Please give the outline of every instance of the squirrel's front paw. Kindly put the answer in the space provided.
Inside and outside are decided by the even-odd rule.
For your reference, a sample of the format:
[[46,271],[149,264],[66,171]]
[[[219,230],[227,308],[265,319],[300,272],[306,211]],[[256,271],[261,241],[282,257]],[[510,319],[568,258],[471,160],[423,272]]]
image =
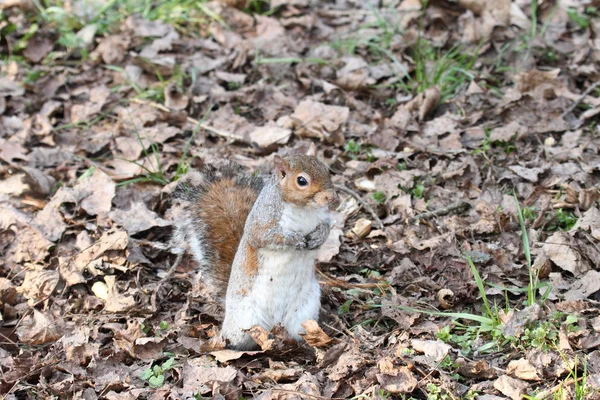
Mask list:
[[329,235],[330,227],[329,223],[325,222],[318,225],[316,229],[307,235],[306,240],[306,246],[309,250],[313,250],[318,248],[323,245]]

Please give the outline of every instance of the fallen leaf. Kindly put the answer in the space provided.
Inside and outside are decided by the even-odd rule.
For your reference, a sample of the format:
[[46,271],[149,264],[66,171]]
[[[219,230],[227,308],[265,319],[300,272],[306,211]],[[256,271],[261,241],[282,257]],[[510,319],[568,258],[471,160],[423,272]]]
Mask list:
[[523,395],[528,387],[529,385],[524,381],[518,379],[512,378],[507,375],[501,375],[494,383],[494,387],[503,394],[507,396],[513,400],[521,400]]
[[507,374],[516,378],[528,381],[536,381],[541,379],[540,375],[535,367],[525,358],[523,358],[516,360],[512,360],[508,365],[506,371]]
[[126,35],[116,34],[118,35],[110,35],[100,40],[100,41],[94,52],[100,55],[105,64],[114,65],[118,64],[123,61],[130,43],[130,38]]
[[573,227],[570,232],[575,232],[579,230],[589,231],[592,237],[597,240],[600,240],[600,212],[597,208],[593,207],[586,211]]
[[312,320],[308,320],[301,324],[306,329],[306,333],[301,334],[302,338],[312,347],[323,347],[329,345],[333,341],[320,327],[316,321]]
[[564,295],[564,300],[571,300],[584,299],[600,291],[600,272],[595,270],[591,270],[586,272],[583,276],[576,281],[572,283],[571,288]]
[[269,148],[274,145],[281,145],[287,143],[291,136],[291,130],[286,128],[279,127],[275,122],[269,122],[264,126],[255,128],[249,135],[251,141],[263,149]]
[[247,330],[247,332],[263,351],[267,351],[271,349],[274,345],[275,339],[269,338],[269,332],[260,326],[256,325]]
[[46,239],[40,231],[28,223],[31,218],[11,207],[0,205],[0,231],[3,237],[2,241],[5,242],[0,248],[3,248],[3,257],[7,260],[17,263],[25,261],[40,261],[45,258],[53,243]]
[[509,167],[509,169],[522,178],[529,181],[534,183],[538,182],[538,175],[544,173],[545,169],[543,168],[526,168],[518,165],[514,165]]
[[411,345],[414,350],[424,354],[427,357],[431,359],[436,363],[442,361],[448,354],[452,347],[439,340],[420,340],[414,339],[411,341]]
[[34,63],[38,63],[53,49],[53,44],[49,37],[43,34],[38,33],[28,40],[27,45],[23,51],[23,55],[30,61]]
[[580,254],[572,244],[572,239],[567,232],[556,232],[546,240],[543,246],[543,250],[548,258],[555,264],[562,269],[570,272],[577,277],[580,276],[590,269],[590,267],[586,261],[582,259]]
[[133,308],[137,306],[134,297],[131,295],[124,295],[120,293],[117,287],[116,282],[116,277],[106,275],[104,279],[107,285],[108,291],[108,299],[105,304],[105,310],[108,312],[126,312]]
[[73,189],[80,194],[81,201],[79,205],[90,215],[96,215],[109,212],[112,205],[112,201],[116,192],[116,185],[109,176],[99,169],[95,169],[92,175],[86,176],[80,179]]
[[89,98],[84,104],[76,104],[71,107],[71,123],[85,122],[91,117],[100,112],[102,108],[107,101],[110,94],[110,89],[103,85],[101,85],[91,89],[89,92]]
[[183,389],[187,391],[200,392],[205,393],[209,391],[213,383],[218,382],[229,382],[234,380],[237,375],[236,369],[230,366],[224,367],[218,367],[209,361],[207,357],[200,357],[202,358],[189,359],[184,363],[182,373]]
[[407,393],[412,393],[417,386],[418,382],[411,370],[405,366],[400,366],[400,367],[389,370],[384,373],[376,374],[377,380],[385,391],[396,394]]
[[299,103],[291,117],[294,122],[295,133],[302,137],[309,137],[322,139],[330,143],[341,145],[345,142],[342,130],[348,120],[350,111],[348,107],[334,106],[328,105],[308,99]]
[[64,279],[69,286],[85,282],[85,278],[83,277],[83,273],[91,262],[99,258],[106,252],[110,250],[123,250],[127,248],[129,238],[125,231],[113,229],[105,232],[95,243],[78,254],[73,259],[66,260],[59,265],[59,271],[62,279]]
[[36,309],[31,309],[31,313],[22,319],[16,331],[18,337],[21,342],[32,345],[40,345],[57,341],[61,336],[58,321],[48,314],[40,312]]
[[251,356],[263,353],[263,351],[239,351],[228,349],[213,351],[209,353],[216,358],[216,360],[222,363],[225,363],[229,361],[236,360],[242,357],[247,355]]
[[501,312],[500,316],[503,326],[503,331],[506,336],[520,337],[524,331],[526,326],[527,325],[538,320],[541,316],[541,309],[539,305],[535,304],[525,308],[522,310],[516,310],[512,309],[507,313]]
[[109,217],[115,222],[123,227],[130,236],[145,231],[154,227],[161,227],[170,226],[172,223],[161,218],[154,212],[148,209],[143,202],[134,202],[129,210],[114,210],[109,213]]
[[59,275],[57,271],[47,270],[27,270],[23,282],[17,290],[21,293],[28,299],[30,304],[34,304],[39,301],[48,299],[52,293],[53,293],[59,282]]

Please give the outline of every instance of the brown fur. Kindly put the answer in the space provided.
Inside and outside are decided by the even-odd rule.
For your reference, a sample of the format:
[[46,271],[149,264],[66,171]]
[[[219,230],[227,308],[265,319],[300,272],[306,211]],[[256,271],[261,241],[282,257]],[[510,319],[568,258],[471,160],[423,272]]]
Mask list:
[[215,282],[219,287],[219,291],[224,291],[227,286],[231,270],[231,266],[244,230],[245,221],[257,197],[257,192],[251,188],[237,185],[233,179],[227,178],[211,184],[199,203],[192,210],[194,218],[203,221],[206,225],[207,234],[205,240],[208,248],[212,249],[213,268],[212,272]]
[[258,270],[259,265],[258,260],[257,250],[253,246],[247,245],[246,250],[246,259],[244,265],[244,271],[247,276],[251,277],[255,276]]

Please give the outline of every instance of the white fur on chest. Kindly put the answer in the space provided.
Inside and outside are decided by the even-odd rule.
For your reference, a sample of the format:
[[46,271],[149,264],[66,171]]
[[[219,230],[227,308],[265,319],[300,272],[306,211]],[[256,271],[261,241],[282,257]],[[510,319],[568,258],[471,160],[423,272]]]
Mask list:
[[284,208],[282,214],[279,224],[282,229],[286,231],[294,231],[305,235],[315,230],[316,227],[321,223],[329,220],[329,214],[325,208],[313,209],[305,209],[295,206],[287,204]]

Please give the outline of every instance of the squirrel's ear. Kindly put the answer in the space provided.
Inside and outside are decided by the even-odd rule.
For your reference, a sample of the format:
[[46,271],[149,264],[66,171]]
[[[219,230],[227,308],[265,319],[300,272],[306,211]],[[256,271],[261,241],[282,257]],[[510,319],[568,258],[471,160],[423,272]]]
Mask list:
[[316,156],[316,147],[314,143],[312,141],[310,144],[307,152],[306,155],[311,156]]
[[274,158],[274,163],[276,171],[280,179],[285,177],[287,173],[288,169],[288,167],[287,162],[282,159],[279,155],[275,155]]

